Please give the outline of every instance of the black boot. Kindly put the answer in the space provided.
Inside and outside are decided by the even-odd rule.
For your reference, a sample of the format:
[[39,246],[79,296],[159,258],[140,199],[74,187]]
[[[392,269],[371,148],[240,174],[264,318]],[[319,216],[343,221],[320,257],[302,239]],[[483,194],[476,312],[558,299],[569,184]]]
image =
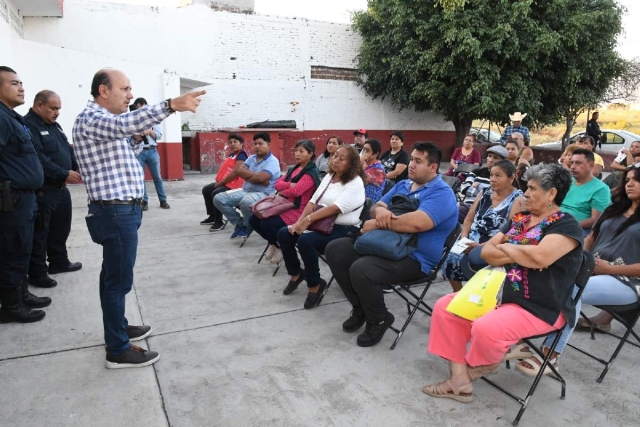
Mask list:
[[45,316],[45,312],[41,310],[33,310],[25,306],[22,300],[22,293],[20,286],[14,289],[2,291],[0,294],[0,323],[8,323],[12,322],[27,323],[36,322],[42,320]]
[[52,302],[51,298],[47,297],[38,297],[33,294],[29,292],[28,287],[27,281],[23,281],[20,287],[21,289],[22,301],[27,307],[34,308],[43,308],[49,306]]

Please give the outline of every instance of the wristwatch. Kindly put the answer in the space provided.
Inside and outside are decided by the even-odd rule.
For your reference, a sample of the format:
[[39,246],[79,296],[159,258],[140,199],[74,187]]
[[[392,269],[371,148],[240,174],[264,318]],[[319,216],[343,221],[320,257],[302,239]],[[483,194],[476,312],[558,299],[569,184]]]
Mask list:
[[175,113],[175,111],[171,106],[171,98],[169,98],[165,100],[165,107],[171,114]]

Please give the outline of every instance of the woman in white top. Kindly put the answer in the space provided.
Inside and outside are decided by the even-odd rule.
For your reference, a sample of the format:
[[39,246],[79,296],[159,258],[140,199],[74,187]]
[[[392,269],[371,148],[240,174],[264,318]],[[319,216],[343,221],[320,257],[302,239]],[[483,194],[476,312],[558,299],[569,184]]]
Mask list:
[[[357,231],[359,219],[365,200],[365,190],[362,167],[357,149],[343,144],[335,153],[331,160],[329,172],[311,198],[297,222],[279,230],[278,239],[290,280],[283,292],[284,296],[291,293],[306,279],[309,290],[304,306],[306,310],[317,306],[328,284],[320,276],[318,253],[323,253],[328,243],[336,239],[347,236],[348,232]],[[307,229],[313,223],[337,214],[332,233],[328,235]],[[303,270],[297,255],[296,244],[304,265]],[[315,204],[324,207],[314,211]]]

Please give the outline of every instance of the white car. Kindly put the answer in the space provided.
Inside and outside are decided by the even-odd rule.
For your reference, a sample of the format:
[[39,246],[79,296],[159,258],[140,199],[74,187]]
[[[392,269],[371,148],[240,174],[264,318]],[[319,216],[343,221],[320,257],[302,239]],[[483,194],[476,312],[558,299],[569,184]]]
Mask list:
[[[622,148],[627,148],[635,141],[640,141],[640,135],[635,134],[624,130],[601,129],[603,136],[601,146],[596,147],[596,152],[601,153],[601,152],[617,154]],[[561,150],[561,142],[553,142],[536,145],[535,148],[554,150]],[[579,138],[586,135],[586,131],[582,131],[571,136],[570,143],[574,143]]]
[[499,133],[485,129],[473,127],[470,130],[470,134],[475,136],[478,141],[481,142],[500,143],[501,136]]

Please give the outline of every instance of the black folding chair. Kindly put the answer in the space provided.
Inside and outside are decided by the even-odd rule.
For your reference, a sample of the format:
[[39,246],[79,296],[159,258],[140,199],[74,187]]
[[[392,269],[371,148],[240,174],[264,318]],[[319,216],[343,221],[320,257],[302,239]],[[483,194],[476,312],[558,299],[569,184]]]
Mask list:
[[[270,245],[268,242],[260,257],[258,261],[258,264],[260,264],[262,260],[266,255],[266,253]],[[272,275],[273,276],[275,276],[279,270],[284,261],[283,258],[276,266]]]
[[[369,217],[370,210],[373,205],[373,201],[366,197],[359,219],[359,229],[361,230]],[[319,306],[322,300],[328,291],[331,285],[334,280],[334,276],[332,275],[320,297],[317,304]],[[318,255],[321,260],[327,265],[328,265],[326,258],[324,253],[319,253]]]
[[[425,278],[420,279],[410,282],[399,283],[391,288],[395,293],[406,301],[408,317],[400,330],[397,329],[392,326],[390,328],[398,335],[389,349],[394,350],[397,344],[407,327],[418,310],[430,316],[432,313],[432,308],[424,302],[424,298],[432,283],[436,278],[451,249],[458,238],[462,230],[462,226],[458,223],[446,239],[443,250],[443,253],[438,263]],[[420,295],[413,292],[409,287],[424,284],[424,287]],[[414,301],[411,301],[408,296],[412,297]]]
[[[548,374],[547,376],[561,383],[561,399],[565,399],[566,389],[566,383],[563,377],[559,374],[557,369],[549,362],[554,351],[560,339],[563,327],[554,331],[544,334],[534,336],[523,339],[530,349],[536,353],[542,362],[540,369],[533,382],[525,398],[519,397],[499,385],[486,377],[482,377],[483,380],[519,403],[521,407],[512,425],[517,426],[528,405],[529,402],[536,389],[538,384],[543,376],[547,366],[551,369],[552,373]],[[574,302],[578,302],[587,283],[592,274],[595,263],[594,256],[590,253],[584,250],[583,254],[581,267],[575,280],[575,285],[579,288],[574,298]],[[553,333],[557,333],[546,357],[541,348],[534,345],[531,340],[538,338],[546,337]]]
[[[619,322],[626,328],[623,337],[610,332],[598,331],[614,337],[618,339],[619,343],[610,359],[607,361],[591,354],[571,344],[567,344],[572,348],[599,362],[605,366],[597,380],[598,383],[601,383],[626,342],[640,349],[640,338],[637,333],[633,330],[640,317],[640,301],[633,304],[621,306],[608,306],[596,305],[595,307],[608,312]],[[595,341],[595,329],[593,324],[585,314],[581,313],[582,317],[590,324],[591,339]],[[633,335],[637,343],[629,340],[629,335]]]
[[464,199],[464,195],[463,197],[460,193],[461,181],[456,177],[454,177],[446,175],[441,175],[442,180],[449,185],[452,189],[455,195],[458,202],[461,203]]

